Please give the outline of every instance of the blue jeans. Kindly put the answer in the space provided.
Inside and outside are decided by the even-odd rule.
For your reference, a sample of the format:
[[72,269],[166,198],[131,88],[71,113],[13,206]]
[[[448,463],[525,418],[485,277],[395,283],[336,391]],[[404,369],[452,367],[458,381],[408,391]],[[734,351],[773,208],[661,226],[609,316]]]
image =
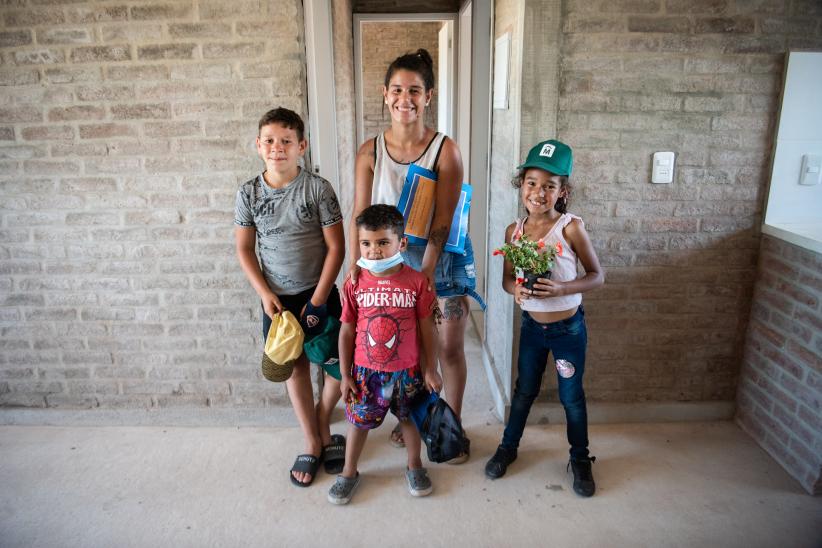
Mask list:
[[553,354],[557,367],[559,397],[566,413],[567,435],[572,460],[588,457],[587,415],[586,402],[582,384],[587,343],[587,332],[582,305],[569,319],[545,324],[536,321],[526,312],[522,313],[518,366],[518,376],[511,405],[509,420],[504,432],[501,445],[509,449],[518,448],[530,409],[539,392],[549,352]]

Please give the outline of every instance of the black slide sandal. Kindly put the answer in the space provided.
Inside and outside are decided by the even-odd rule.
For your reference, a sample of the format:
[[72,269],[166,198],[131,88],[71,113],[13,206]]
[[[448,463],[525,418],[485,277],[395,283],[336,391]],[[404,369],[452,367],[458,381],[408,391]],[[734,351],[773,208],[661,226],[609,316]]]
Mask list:
[[333,475],[340,474],[343,470],[345,461],[346,441],[344,436],[337,434],[331,435],[331,443],[323,448],[323,462],[325,473]]
[[[320,462],[319,458],[309,454],[304,454],[297,457],[289,473],[289,476],[293,484],[300,487],[307,487],[311,485],[316,477]],[[310,481],[304,482],[300,482],[294,477],[293,472],[298,472],[310,474],[312,477]]]

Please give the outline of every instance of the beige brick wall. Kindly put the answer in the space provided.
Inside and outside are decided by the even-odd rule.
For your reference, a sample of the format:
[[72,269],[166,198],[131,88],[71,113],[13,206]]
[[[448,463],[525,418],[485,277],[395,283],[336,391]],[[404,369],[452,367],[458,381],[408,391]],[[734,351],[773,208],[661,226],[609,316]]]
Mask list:
[[816,494],[822,493],[822,255],[769,236],[763,236],[750,323],[748,328],[737,400],[738,404],[737,421],[750,434],[810,492]]
[[[817,2],[741,2],[729,0],[675,0],[609,1],[569,0],[563,3],[563,40],[560,55],[559,137],[575,148],[574,188],[570,209],[584,218],[607,275],[606,287],[586,295],[590,342],[586,381],[589,398],[596,401],[732,401],[735,397],[759,249],[760,225],[785,53],[791,48],[822,48],[822,6]],[[676,151],[676,178],[670,186],[650,184],[651,153],[661,150]]]
[[[258,116],[277,103],[305,112],[302,8],[296,0],[77,2],[20,0],[0,6],[0,405],[41,407],[256,406],[285,403],[284,390],[259,379],[259,305],[234,260],[231,215],[236,186],[262,167],[252,148]],[[586,297],[591,338],[587,385],[591,400],[616,402],[734,400],[759,252],[759,226],[784,54],[789,48],[822,47],[822,10],[815,1],[762,2],[651,0],[614,2],[569,0],[563,3],[563,33],[560,57],[559,135],[577,151],[571,210],[583,215],[608,274],[607,286]],[[508,111],[494,111],[491,205],[495,215],[515,216],[516,193],[506,185],[526,143],[514,151],[516,121]],[[663,148],[677,151],[677,178],[671,186],[649,184],[650,153]],[[521,0],[497,1],[497,32],[518,21]]]
[[[390,114],[383,109],[384,101],[382,90],[386,71],[391,62],[399,56],[423,48],[430,53],[434,62],[434,74],[437,78],[438,32],[443,23],[435,22],[365,22],[361,28],[362,55],[363,113],[364,140],[372,138],[390,125]],[[435,82],[435,94],[425,112],[426,126],[437,128],[437,95],[436,88],[439,82]]]
[[152,2],[76,2],[20,0],[0,6],[0,194],[0,405],[42,407],[261,406],[284,403],[284,387],[264,382],[259,373],[259,304],[233,257],[233,200],[238,185],[263,167],[254,150],[257,120],[264,111],[280,104],[305,113],[305,92],[302,6],[298,0],[172,0]]

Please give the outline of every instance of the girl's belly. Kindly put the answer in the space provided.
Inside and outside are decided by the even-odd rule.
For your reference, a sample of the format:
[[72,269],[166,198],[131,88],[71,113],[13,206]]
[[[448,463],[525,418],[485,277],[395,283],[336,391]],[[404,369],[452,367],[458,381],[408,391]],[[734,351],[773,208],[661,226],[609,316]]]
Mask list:
[[541,323],[550,323],[563,320],[571,317],[576,313],[578,306],[567,310],[561,311],[542,312],[534,311],[528,311],[527,313],[535,320]]

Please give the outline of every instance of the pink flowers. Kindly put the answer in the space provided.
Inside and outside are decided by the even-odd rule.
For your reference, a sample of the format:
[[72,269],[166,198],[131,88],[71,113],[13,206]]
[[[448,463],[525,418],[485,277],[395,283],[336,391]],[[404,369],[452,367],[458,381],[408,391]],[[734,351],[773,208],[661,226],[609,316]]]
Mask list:
[[503,255],[504,257],[505,253],[503,250],[499,249],[495,249],[492,254],[493,256],[502,255]]
[[563,247],[561,243],[562,242],[557,242],[556,247],[557,255],[559,255],[561,256],[563,252]]

